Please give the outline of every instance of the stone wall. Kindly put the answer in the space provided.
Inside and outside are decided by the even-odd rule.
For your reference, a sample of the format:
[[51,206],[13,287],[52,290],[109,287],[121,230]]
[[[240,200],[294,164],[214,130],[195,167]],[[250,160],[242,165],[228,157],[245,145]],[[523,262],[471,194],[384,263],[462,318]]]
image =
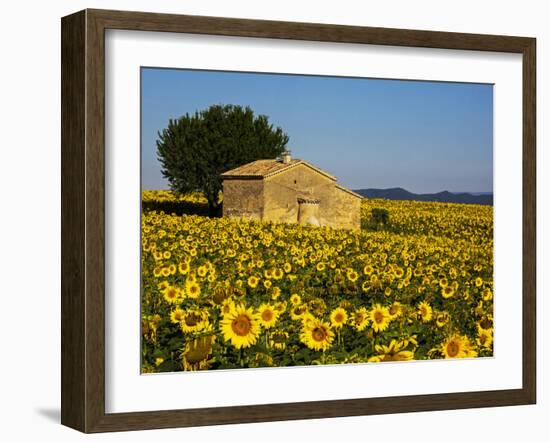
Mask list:
[[264,196],[264,208],[263,219],[267,221],[285,222],[296,223],[298,220],[298,199],[300,198],[308,200],[313,199],[320,200],[319,204],[320,224],[323,225],[323,207],[331,197],[334,185],[332,180],[304,165],[299,165],[286,171],[268,178],[265,181]]
[[235,180],[229,179],[223,181],[223,216],[247,218],[259,220],[263,219],[263,208],[264,204],[263,191],[263,180]]
[[360,210],[361,212],[361,199],[335,186],[334,191],[334,196],[331,201],[329,209],[331,216],[327,218],[327,225],[336,228],[341,228],[359,230],[361,227]]

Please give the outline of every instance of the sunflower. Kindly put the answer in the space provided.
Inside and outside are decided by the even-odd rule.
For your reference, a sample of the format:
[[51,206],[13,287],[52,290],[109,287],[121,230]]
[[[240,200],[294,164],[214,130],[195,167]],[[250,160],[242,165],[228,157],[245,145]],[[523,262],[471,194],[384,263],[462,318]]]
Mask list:
[[230,313],[235,309],[235,305],[234,301],[230,298],[225,298],[222,302],[220,309],[222,315],[226,315]]
[[353,314],[351,318],[351,325],[358,331],[363,331],[368,324],[369,320],[369,315],[367,310],[363,307],[359,308],[361,309],[356,310]]
[[292,294],[290,298],[290,302],[295,306],[301,304],[301,297],[297,294]]
[[275,325],[277,321],[279,313],[272,305],[268,304],[262,304],[258,309],[258,318],[260,323],[264,328],[268,329]]
[[481,277],[477,277],[475,280],[475,286],[477,287],[481,287],[483,284],[483,279]]
[[170,319],[172,323],[174,323],[179,324],[183,318],[185,312],[181,309],[179,307],[171,311],[170,315]]
[[274,300],[278,299],[281,293],[281,289],[279,287],[273,286],[271,292],[271,298]]
[[452,286],[447,286],[443,288],[441,292],[442,296],[446,299],[450,298],[454,295],[455,291]]
[[403,277],[404,273],[404,270],[401,268],[397,266],[396,266],[393,271],[394,276],[398,278],[399,278]]
[[308,311],[306,305],[295,305],[291,308],[290,313],[291,319],[296,320],[301,320],[303,315]]
[[428,322],[432,319],[433,313],[432,307],[426,302],[424,301],[419,304],[418,308],[418,312],[423,322]]
[[348,318],[347,311],[340,307],[338,307],[331,312],[330,317],[331,326],[334,328],[341,328],[346,322]]
[[208,324],[208,314],[206,311],[202,311],[194,309],[184,312],[182,319],[180,322],[180,326],[183,332],[187,333],[192,332],[196,332],[201,330],[205,328]]
[[473,351],[472,345],[469,340],[466,336],[453,335],[447,338],[441,345],[441,352],[445,358],[460,358],[473,357],[477,356],[477,352]]
[[366,275],[371,275],[373,273],[374,269],[372,265],[368,264],[363,269],[363,273]]
[[208,370],[210,363],[209,356],[211,356],[213,344],[216,336],[210,335],[200,337],[186,344],[182,353],[182,361],[183,369],[187,371],[204,370]]
[[278,330],[273,332],[269,335],[268,343],[270,347],[280,350],[284,350],[286,347],[286,342],[289,336],[288,332]]
[[225,341],[230,341],[233,346],[239,349],[249,347],[256,343],[258,337],[260,332],[260,325],[256,314],[254,313],[252,308],[247,308],[243,303],[237,306],[220,321],[221,329]]
[[181,294],[179,289],[175,287],[171,286],[168,286],[168,287],[164,289],[163,294],[164,299],[169,303],[173,304],[179,302],[181,298]]
[[370,362],[376,362],[399,361],[403,361],[412,360],[414,357],[414,350],[406,350],[409,344],[409,340],[397,341],[394,339],[392,339],[389,345],[376,345],[375,348],[378,354],[373,356],[367,360]]
[[250,276],[248,279],[248,285],[252,288],[256,288],[259,282],[259,278],[255,276]]
[[358,276],[357,272],[352,269],[349,269],[346,275],[349,281],[353,282],[357,281],[358,277]]
[[394,301],[388,310],[391,317],[391,319],[397,318],[398,317],[402,314],[403,310],[401,303],[397,301]]
[[300,335],[300,339],[308,348],[319,351],[324,351],[331,347],[334,338],[334,334],[330,328],[329,324],[317,319],[312,320],[305,326],[303,327]]
[[437,327],[442,327],[449,322],[450,317],[448,313],[446,312],[441,312],[437,314],[436,319],[436,323]]
[[283,302],[279,302],[275,303],[274,307],[276,311],[278,311],[280,315],[286,311],[287,303],[286,301],[281,301]]
[[185,292],[188,298],[195,299],[199,297],[201,292],[201,288],[199,284],[195,281],[193,281],[187,280],[186,284],[185,285]]
[[491,289],[487,288],[485,288],[482,293],[482,298],[484,301],[488,301],[492,300],[493,296]]
[[285,263],[283,266],[283,269],[285,273],[290,273],[292,271],[292,267],[290,263],[286,262]]
[[388,309],[384,307],[379,304],[375,304],[371,310],[369,318],[371,322],[371,326],[375,332],[380,332],[385,330],[388,326],[391,318]]
[[317,263],[316,267],[317,271],[321,272],[325,270],[325,264],[322,262],[318,262],[320,263]]
[[493,341],[493,335],[491,331],[478,327],[478,333],[477,342],[479,346],[487,348],[491,348]]
[[204,277],[207,273],[207,267],[204,265],[197,267],[197,270],[196,270],[199,277]]
[[273,278],[277,280],[281,279],[283,276],[284,275],[283,270],[282,270],[279,268],[275,268],[273,271]]
[[384,295],[386,296],[390,296],[392,292],[392,289],[390,287],[386,287],[386,289],[384,291]]

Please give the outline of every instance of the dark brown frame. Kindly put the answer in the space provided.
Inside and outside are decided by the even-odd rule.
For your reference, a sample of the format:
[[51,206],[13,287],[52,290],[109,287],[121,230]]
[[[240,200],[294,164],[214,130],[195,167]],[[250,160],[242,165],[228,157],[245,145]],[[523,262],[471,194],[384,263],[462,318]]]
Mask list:
[[[536,83],[536,42],[534,38],[287,22],[100,10],[85,10],[62,18],[62,293],[62,398],[61,423],[84,432],[97,432],[333,417],[481,407],[534,404],[536,399]],[[520,53],[523,57],[523,378],[521,389],[293,403],[105,414],[105,332],[104,325],[105,173],[104,169],[105,135],[104,33],[105,29],[120,29],[350,43]]]

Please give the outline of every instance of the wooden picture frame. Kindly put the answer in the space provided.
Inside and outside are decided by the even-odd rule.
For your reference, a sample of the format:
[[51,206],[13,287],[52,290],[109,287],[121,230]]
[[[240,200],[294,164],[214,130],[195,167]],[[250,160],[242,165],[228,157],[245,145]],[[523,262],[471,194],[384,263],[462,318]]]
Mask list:
[[[84,10],[62,19],[62,344],[62,424],[84,432],[98,432],[331,417],[529,404],[536,402],[536,175],[536,42],[534,38],[302,23],[100,10]],[[523,73],[523,322],[523,382],[521,389],[504,390],[289,403],[278,404],[121,413],[105,413],[105,191],[105,29],[153,31],[297,40],[516,53],[522,55]]]

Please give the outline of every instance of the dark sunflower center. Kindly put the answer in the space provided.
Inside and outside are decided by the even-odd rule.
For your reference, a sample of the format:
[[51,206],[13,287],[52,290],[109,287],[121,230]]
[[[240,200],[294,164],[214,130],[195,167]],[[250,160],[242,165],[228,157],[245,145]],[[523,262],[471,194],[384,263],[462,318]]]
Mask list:
[[196,326],[200,319],[200,316],[196,314],[192,313],[188,315],[187,315],[185,319],[185,321],[186,325],[191,326]]
[[451,341],[447,346],[447,351],[449,355],[449,356],[454,357],[459,353],[459,348],[460,348],[457,342],[455,341]]
[[389,312],[390,310],[390,314],[394,315],[395,314],[398,312],[398,307],[396,306],[391,306]]
[[374,319],[376,323],[380,323],[383,322],[383,313],[378,311],[374,313]]
[[335,316],[335,322],[339,322],[337,323],[343,322],[343,315],[341,313],[337,313]]
[[231,325],[232,327],[233,332],[239,336],[246,336],[249,332],[251,327],[251,323],[249,318],[245,315],[242,315],[242,314],[233,320]]
[[315,341],[319,342],[324,341],[327,335],[325,329],[321,327],[317,327],[312,330],[312,337]]
[[267,309],[262,312],[261,316],[264,321],[271,321],[273,317],[273,313],[271,310]]

